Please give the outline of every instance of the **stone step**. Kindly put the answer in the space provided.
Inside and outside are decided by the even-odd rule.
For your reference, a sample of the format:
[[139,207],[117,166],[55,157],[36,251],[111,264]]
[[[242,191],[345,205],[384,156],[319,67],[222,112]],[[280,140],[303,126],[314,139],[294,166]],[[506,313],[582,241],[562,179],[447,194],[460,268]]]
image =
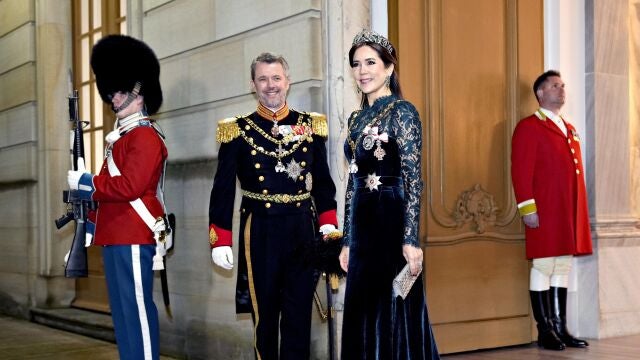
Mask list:
[[110,315],[76,308],[46,309],[34,308],[31,311],[31,320],[36,323],[63,330],[111,342],[115,342],[115,338],[112,320]]

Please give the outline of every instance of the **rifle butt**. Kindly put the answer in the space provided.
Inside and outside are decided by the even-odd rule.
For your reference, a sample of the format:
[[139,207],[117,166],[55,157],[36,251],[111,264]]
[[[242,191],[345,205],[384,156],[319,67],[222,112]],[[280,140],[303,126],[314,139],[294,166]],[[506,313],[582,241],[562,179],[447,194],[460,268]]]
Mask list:
[[65,277],[70,278],[88,277],[87,252],[85,245],[85,222],[77,222],[76,229],[69,255],[65,268]]

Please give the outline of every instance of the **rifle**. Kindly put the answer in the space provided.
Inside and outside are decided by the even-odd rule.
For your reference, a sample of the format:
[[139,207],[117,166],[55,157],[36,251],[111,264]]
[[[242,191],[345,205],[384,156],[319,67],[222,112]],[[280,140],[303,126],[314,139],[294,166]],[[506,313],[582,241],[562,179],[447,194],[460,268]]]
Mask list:
[[[67,257],[65,267],[65,277],[69,278],[88,277],[87,256],[87,251],[85,246],[86,226],[88,210],[96,210],[96,203],[92,201],[79,199],[75,191],[69,190],[63,190],[63,202],[67,204],[67,213],[55,220],[56,229],[60,229],[72,220],[75,220],[75,232],[70,250]],[[72,142],[70,150],[73,170],[78,170],[78,158],[84,158],[83,126],[86,122],[79,120],[78,91],[74,90],[72,95],[68,97],[69,105],[69,119],[72,123]]]

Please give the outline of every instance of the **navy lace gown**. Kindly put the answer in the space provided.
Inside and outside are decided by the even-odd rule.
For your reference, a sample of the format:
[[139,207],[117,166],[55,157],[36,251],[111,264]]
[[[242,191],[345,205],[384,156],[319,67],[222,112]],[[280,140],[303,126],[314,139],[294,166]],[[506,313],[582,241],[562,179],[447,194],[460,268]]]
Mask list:
[[418,233],[419,227],[420,196],[423,188],[421,177],[421,126],[419,116],[413,105],[394,96],[387,96],[376,100],[373,105],[351,114],[349,121],[349,132],[344,151],[350,164],[350,175],[347,188],[345,207],[344,241],[350,248],[349,268],[347,276],[342,335],[342,360],[363,359],[440,359],[428,318],[422,275],[417,279],[406,299],[393,296],[392,280],[406,264],[402,251],[402,244],[419,245]]

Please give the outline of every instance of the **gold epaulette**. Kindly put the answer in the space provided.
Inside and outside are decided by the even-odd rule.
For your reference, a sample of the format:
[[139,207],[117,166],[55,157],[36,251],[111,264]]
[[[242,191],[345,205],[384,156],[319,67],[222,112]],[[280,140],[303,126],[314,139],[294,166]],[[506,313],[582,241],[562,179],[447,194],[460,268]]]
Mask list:
[[320,113],[312,112],[308,113],[311,119],[312,123],[312,129],[314,134],[323,137],[328,137],[328,125],[326,115]]
[[216,139],[218,143],[226,143],[230,142],[236,138],[240,135],[240,129],[237,123],[237,118],[227,118],[219,121],[216,133]]

